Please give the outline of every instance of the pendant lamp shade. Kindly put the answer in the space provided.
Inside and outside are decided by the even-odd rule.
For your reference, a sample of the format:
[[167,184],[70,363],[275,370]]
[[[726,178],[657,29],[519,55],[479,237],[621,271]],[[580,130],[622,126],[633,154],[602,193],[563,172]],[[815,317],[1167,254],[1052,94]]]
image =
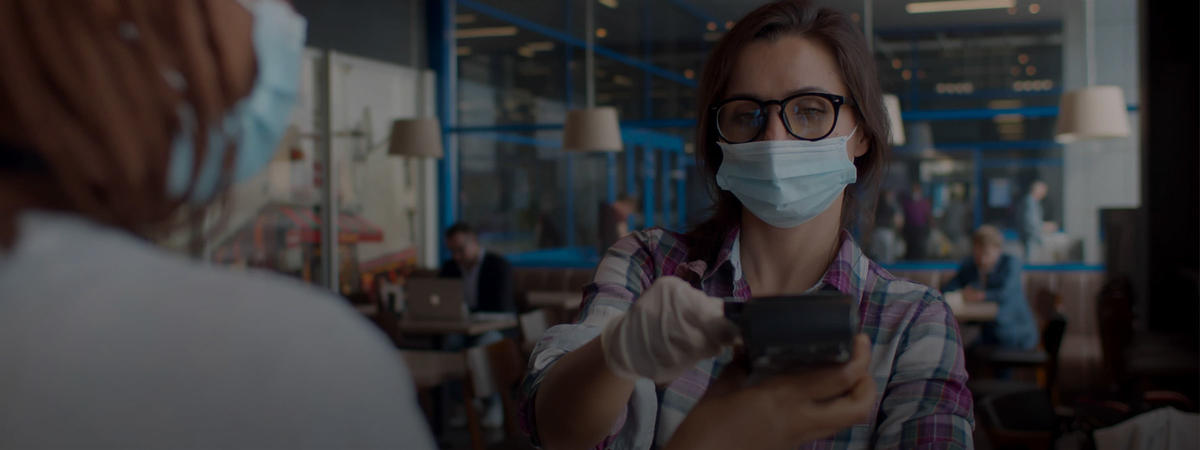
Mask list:
[[568,111],[564,128],[563,149],[570,151],[597,152],[619,152],[623,149],[617,111],[614,107],[598,107],[594,108],[580,109]]
[[1060,143],[1069,143],[1082,140],[1127,137],[1131,132],[1122,88],[1115,86],[1090,86],[1070,91],[1064,94],[1061,99],[1055,139]]
[[443,157],[442,131],[439,121],[434,118],[419,118],[415,119],[402,119],[394,121],[389,142],[389,155],[416,157],[426,157],[439,159]]

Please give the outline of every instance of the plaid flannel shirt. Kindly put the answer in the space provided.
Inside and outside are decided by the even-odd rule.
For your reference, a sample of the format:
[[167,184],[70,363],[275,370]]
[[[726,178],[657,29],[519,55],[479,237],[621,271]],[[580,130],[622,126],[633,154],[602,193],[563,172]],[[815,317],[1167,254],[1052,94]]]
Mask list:
[[[897,278],[867,258],[847,232],[843,231],[841,247],[817,288],[838,290],[857,299],[860,330],[872,340],[870,372],[878,386],[878,396],[870,421],[853,426],[830,438],[803,445],[805,449],[856,448],[972,448],[973,408],[957,323],[940,293],[928,287]],[[537,343],[523,387],[521,413],[523,425],[537,443],[537,424],[532,401],[546,372],[558,359],[598,336],[607,322],[622,315],[658,277],[671,275],[700,280],[698,287],[710,296],[743,302],[751,298],[750,287],[742,275],[739,257],[739,229],[730,231],[714,265],[693,258],[683,235],[659,229],[633,233],[609,248],[592,281],[584,290],[583,305],[575,324],[553,326]],[[721,356],[701,362],[661,390],[647,379],[637,381],[627,408],[599,448],[642,449],[663,447],[733,354],[728,348]]]

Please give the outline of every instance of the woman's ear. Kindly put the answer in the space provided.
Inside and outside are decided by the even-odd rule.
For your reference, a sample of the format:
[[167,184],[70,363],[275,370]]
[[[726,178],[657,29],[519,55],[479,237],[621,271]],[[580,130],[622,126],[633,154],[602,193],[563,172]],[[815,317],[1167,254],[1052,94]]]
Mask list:
[[870,141],[865,133],[858,133],[856,137],[852,138],[848,143],[848,153],[850,154],[851,160],[855,160],[860,157],[866,154],[869,149],[869,145]]

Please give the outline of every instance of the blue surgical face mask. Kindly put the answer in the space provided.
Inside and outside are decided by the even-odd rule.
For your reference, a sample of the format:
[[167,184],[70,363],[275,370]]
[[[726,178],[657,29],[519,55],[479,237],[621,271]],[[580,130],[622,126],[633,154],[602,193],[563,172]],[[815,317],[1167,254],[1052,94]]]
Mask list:
[[[208,149],[196,178],[190,200],[200,202],[210,199],[216,194],[220,184],[221,164],[228,144],[232,142],[235,153],[230,182],[243,181],[258,173],[269,164],[288,125],[298,94],[306,21],[288,5],[278,0],[245,0],[241,3],[254,16],[253,43],[257,61],[257,77],[250,94],[229,111],[225,118],[210,128],[207,139]],[[186,193],[193,169],[194,155],[192,133],[196,124],[195,113],[189,105],[180,107],[182,130],[173,142],[170,165],[168,169],[167,188],[170,195],[180,197]]]
[[847,156],[847,144],[856,129],[848,136],[827,138],[817,141],[787,140],[758,141],[739,144],[718,143],[724,156],[716,178],[718,186],[733,193],[751,213],[770,225],[780,228],[791,228],[807,222],[828,209],[845,187],[856,181],[856,168]]

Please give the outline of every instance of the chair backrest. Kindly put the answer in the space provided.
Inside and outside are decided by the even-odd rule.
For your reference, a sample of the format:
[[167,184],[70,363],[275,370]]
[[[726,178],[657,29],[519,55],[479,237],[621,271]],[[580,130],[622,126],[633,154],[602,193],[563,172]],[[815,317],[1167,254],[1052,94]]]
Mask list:
[[1042,332],[1042,345],[1049,358],[1048,358],[1046,370],[1046,388],[1052,392],[1055,392],[1059,365],[1059,356],[1067,325],[1067,318],[1060,313],[1056,313],[1046,324]]
[[467,349],[467,366],[470,373],[470,395],[474,398],[486,398],[496,394],[500,396],[505,415],[505,428],[509,436],[517,436],[519,432],[517,425],[517,406],[513,395],[524,375],[524,362],[517,344],[512,340],[506,338],[491,344]]
[[1057,360],[1064,337],[1067,324],[1067,318],[1061,314],[1054,314],[1046,323],[1042,332],[1042,344],[1044,349],[1052,361]]
[[519,318],[520,328],[524,342],[529,343],[533,343],[539,340],[548,327],[548,321],[545,309],[537,309],[520,314]]
[[1096,311],[1100,334],[1102,359],[1106,369],[1115,382],[1119,382],[1124,376],[1125,370],[1125,348],[1132,339],[1132,329],[1133,315],[1132,308],[1134,292],[1130,281],[1124,277],[1117,277],[1106,282],[1097,296],[1097,306]]

